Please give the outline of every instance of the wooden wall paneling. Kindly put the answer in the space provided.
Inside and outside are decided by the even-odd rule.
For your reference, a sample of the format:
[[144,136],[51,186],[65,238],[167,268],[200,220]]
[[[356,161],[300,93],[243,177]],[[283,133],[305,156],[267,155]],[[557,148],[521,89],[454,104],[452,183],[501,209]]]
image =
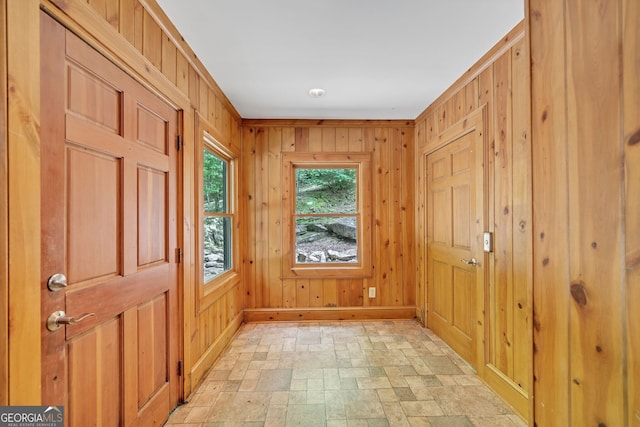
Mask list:
[[183,277],[179,288],[182,294],[179,300],[179,305],[184,326],[182,333],[184,370],[183,381],[183,397],[188,396],[192,391],[191,374],[192,366],[191,362],[194,349],[191,344],[191,334],[198,328],[194,323],[195,314],[196,278],[195,253],[196,229],[192,214],[195,209],[195,181],[184,177],[195,177],[195,166],[194,162],[195,156],[195,112],[191,109],[183,109],[181,129],[183,141],[188,142],[182,145],[180,174],[181,179],[178,185],[182,200],[182,212],[179,212],[178,223],[182,224],[178,231],[178,240],[182,245],[182,257],[183,261],[180,266],[179,276]]
[[133,46],[135,46],[135,10],[137,5],[139,7],[137,0],[120,0],[120,11],[119,18],[120,20],[118,29],[121,35]]
[[188,62],[184,56],[180,52],[176,51],[176,80],[175,82],[178,89],[188,97],[189,97],[189,66]]
[[415,289],[416,297],[416,315],[424,325],[426,321],[425,311],[426,297],[426,265],[427,261],[426,252],[426,190],[426,173],[424,149],[428,145],[427,140],[427,117],[433,117],[433,113],[425,117],[424,116],[416,123],[415,132],[415,155],[414,163],[416,179],[415,184],[415,206],[416,236],[416,285]]
[[[7,168],[8,172],[8,225],[7,272],[10,279],[8,286],[8,364],[10,371],[8,386],[8,405],[40,404],[40,360],[40,269],[40,140],[38,127],[40,122],[40,30],[39,1],[28,0],[19,2],[11,1],[1,4],[6,11],[6,58],[8,91],[6,124],[8,130],[6,144],[8,156]],[[26,304],[37,309],[25,309]],[[24,179],[27,171],[30,179]]]
[[390,257],[391,265],[388,273],[389,281],[389,286],[387,302],[385,305],[402,305],[404,302],[404,285],[403,264],[404,250],[405,245],[403,229],[403,204],[401,198],[403,194],[402,190],[403,186],[403,163],[402,158],[403,130],[399,128],[393,128],[389,130],[389,147],[390,151],[389,156],[390,161],[389,166],[389,222],[388,226],[390,230],[389,235],[389,247],[386,256]]
[[[372,200],[372,205],[374,208],[372,213],[373,217],[373,231],[374,235],[372,251],[372,276],[364,278],[363,283],[363,306],[367,306],[374,305],[375,300],[368,298],[368,287],[377,287],[377,273],[380,267],[378,261],[381,253],[381,249],[378,245],[376,240],[376,231],[378,227],[376,224],[376,208],[381,198],[380,191],[375,191],[371,194]],[[363,138],[364,152],[373,152],[373,174],[372,178],[374,185],[374,189],[379,188],[375,185],[378,174],[376,156],[377,146],[376,129],[372,127],[368,127],[363,129]]]
[[401,151],[402,165],[401,169],[402,175],[401,206],[400,206],[402,218],[400,222],[403,237],[402,276],[402,283],[404,287],[402,304],[406,306],[414,306],[416,301],[415,262],[416,257],[415,236],[415,221],[414,204],[416,189],[414,185],[415,181],[414,164],[415,153],[414,144],[414,133],[412,130],[402,129],[402,144]]
[[268,292],[265,294],[266,302],[265,307],[277,308],[282,306],[281,255],[281,199],[282,195],[281,180],[281,153],[283,144],[282,139],[282,128],[268,128],[267,169],[267,211],[267,224],[268,230],[266,234],[268,238],[267,266],[268,272],[266,276]]
[[224,122],[223,113],[224,107],[220,98],[214,94],[215,104],[215,119],[214,124],[217,129],[224,133],[223,130],[225,129]]
[[[567,122],[569,199],[570,237],[570,328],[571,421],[575,426],[602,423],[609,425],[624,425],[624,366],[619,362],[624,360],[622,317],[623,296],[622,288],[624,280],[622,238],[623,163],[619,160],[623,157],[622,137],[620,126],[621,109],[620,64],[620,2],[610,2],[599,8],[589,8],[574,0],[567,0],[565,9],[566,45]],[[610,64],[604,69],[591,65],[595,57],[599,63]]]
[[198,99],[197,110],[201,116],[207,118],[208,121],[211,122],[209,115],[210,104],[209,97],[209,88],[206,83],[202,77],[198,75]]
[[87,0],[87,2],[100,16],[106,20],[106,0]]
[[200,89],[199,78],[198,74],[196,70],[193,66],[189,65],[189,84],[188,97],[190,101],[192,108],[198,109],[200,104]]
[[207,85],[207,119],[212,126],[217,131],[220,129],[221,125],[220,121],[217,117],[217,105],[218,99],[215,92]]
[[336,307],[338,302],[338,288],[337,279],[329,278],[325,279],[322,279],[322,306],[327,307]]
[[348,128],[348,151],[353,152],[361,152],[364,150],[363,137],[363,128]]
[[349,152],[349,129],[344,127],[337,127],[336,130],[336,151],[341,152]]
[[256,264],[255,288],[256,307],[268,307],[269,299],[267,274],[268,274],[267,262],[268,258],[268,232],[269,224],[266,206],[268,203],[268,171],[269,165],[267,156],[268,144],[268,128],[256,128],[255,140],[256,154],[256,169],[257,173],[255,187],[256,224],[255,229],[255,256],[254,260]]
[[532,374],[531,356],[532,342],[531,302],[532,284],[532,243],[531,150],[530,75],[528,39],[523,39],[514,45],[511,52],[512,70],[511,86],[512,90],[512,164],[513,177],[512,181],[513,195],[512,207],[513,215],[512,263],[513,273],[513,302],[514,306],[512,347],[513,351],[513,381],[524,391],[529,392]]
[[245,307],[253,308],[257,307],[256,294],[258,286],[250,286],[257,279],[256,260],[256,222],[257,218],[252,217],[251,213],[257,212],[257,194],[256,190],[258,171],[255,166],[258,162],[255,133],[255,128],[246,128],[242,130],[242,155],[240,165],[241,170],[240,175],[242,177],[240,181],[241,188],[240,207],[242,214],[242,224],[244,224],[242,236],[243,250],[244,281],[243,281],[245,301]]
[[309,129],[308,146],[308,152],[323,152],[323,129],[319,127]]
[[337,291],[337,307],[346,307],[351,306],[351,279],[336,279]]
[[175,85],[177,85],[177,55],[178,55],[176,47],[169,36],[163,33],[161,36],[161,72]]
[[475,78],[465,85],[465,110],[463,116],[471,113],[478,108],[478,80],[479,79]]
[[[7,56],[7,31],[0,31],[0,96],[5,102],[0,103],[0,207],[0,255],[0,322],[9,325],[8,303],[9,299],[8,286],[8,237],[7,233],[8,227],[8,189],[7,126],[7,66],[6,62]],[[7,406],[9,398],[9,345],[8,328],[0,328],[0,405]],[[0,0],[0,28],[7,29],[7,0]]]
[[142,51],[143,55],[147,58],[156,69],[161,69],[162,61],[162,31],[160,27],[153,17],[145,9],[143,12],[143,27],[142,31],[143,35]]
[[309,152],[309,128],[301,128],[297,127],[299,128],[295,128],[295,152]]
[[633,0],[623,0],[623,7],[623,109],[623,126],[625,169],[625,236],[626,248],[625,252],[627,276],[626,281],[626,334],[627,346],[626,350],[627,368],[626,386],[628,391],[626,406],[627,410],[627,422],[629,426],[640,424],[640,312],[637,308],[637,301],[640,301],[640,200],[637,196],[640,192],[640,100],[637,96],[640,91],[640,34],[640,3]]
[[308,279],[297,279],[296,282],[296,302],[297,306],[302,307],[310,307],[311,305],[310,299],[311,295],[310,290],[310,284]]
[[336,138],[336,127],[323,127],[321,131],[322,137],[322,144],[321,148],[323,152],[333,152],[337,151]]
[[533,393],[535,401],[534,421],[538,426],[555,425],[571,425],[569,395],[570,377],[562,374],[569,372],[569,287],[569,277],[568,206],[569,192],[566,169],[568,161],[566,147],[557,141],[567,141],[566,99],[563,84],[566,75],[564,52],[565,47],[564,26],[564,2],[549,2],[542,0],[529,0],[531,59],[532,125],[532,159],[534,248],[533,268],[534,286],[533,292],[534,308],[534,378]]
[[513,170],[511,122],[511,54],[507,52],[495,61],[493,68],[494,72],[494,138],[495,143],[493,168],[494,182],[493,192],[495,237],[494,260],[494,287],[490,308],[492,315],[492,322],[490,330],[495,351],[492,363],[508,377],[512,377],[513,361],[512,347],[513,335],[513,222],[512,186]]
[[391,305],[390,300],[391,296],[389,290],[391,261],[389,257],[390,241],[389,226],[390,212],[390,153],[389,130],[385,128],[375,128],[374,172],[374,189],[377,197],[374,206],[374,245],[378,251],[376,255],[376,268],[374,272],[376,291],[376,298],[371,301],[371,305],[382,306]]
[[[282,279],[282,306],[286,308],[293,308],[298,306],[296,301],[297,293],[297,284],[295,279]],[[296,147],[296,129],[292,127],[287,127],[282,129],[282,134],[281,153],[295,151]],[[281,267],[280,256],[287,256],[281,252],[281,254],[278,258],[278,272],[281,273]],[[281,195],[285,193],[280,184],[279,188]],[[277,166],[281,169],[281,164]],[[282,197],[280,195],[280,201]]]
[[364,290],[363,279],[351,279],[349,301],[349,305],[353,307],[362,307],[363,303],[363,294]]
[[310,307],[322,307],[325,305],[324,302],[323,283],[324,284],[322,279],[310,279],[309,284],[309,289],[310,295],[309,299]]

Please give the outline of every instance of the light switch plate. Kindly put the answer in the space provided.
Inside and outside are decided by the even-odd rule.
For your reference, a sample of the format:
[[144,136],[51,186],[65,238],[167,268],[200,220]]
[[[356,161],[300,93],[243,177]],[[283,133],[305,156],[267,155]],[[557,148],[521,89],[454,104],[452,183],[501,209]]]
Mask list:
[[374,287],[369,287],[369,298],[375,298],[376,296],[376,288]]
[[484,232],[483,235],[483,248],[484,252],[489,253],[493,251],[492,233],[490,232]]

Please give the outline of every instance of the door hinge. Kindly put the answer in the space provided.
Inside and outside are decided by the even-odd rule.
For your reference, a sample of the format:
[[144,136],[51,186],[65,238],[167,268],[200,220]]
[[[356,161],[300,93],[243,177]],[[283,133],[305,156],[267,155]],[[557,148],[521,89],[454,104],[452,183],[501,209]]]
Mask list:
[[179,360],[177,364],[177,374],[178,376],[182,376],[183,370],[183,364],[182,360]]
[[175,249],[176,259],[176,263],[181,263],[182,259],[182,250],[181,248],[177,248]]
[[182,140],[181,135],[177,135],[177,139],[176,137],[177,142],[176,143],[177,147],[177,151],[180,151],[182,147]]

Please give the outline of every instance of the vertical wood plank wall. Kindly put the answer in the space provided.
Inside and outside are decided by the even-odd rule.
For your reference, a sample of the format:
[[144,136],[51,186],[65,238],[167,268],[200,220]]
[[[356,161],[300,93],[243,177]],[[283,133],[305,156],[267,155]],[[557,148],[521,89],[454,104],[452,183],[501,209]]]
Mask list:
[[[413,163],[414,139],[413,122],[312,121],[258,120],[247,120],[243,122],[242,134],[244,174],[242,197],[246,204],[244,223],[246,227],[243,258],[245,283],[245,318],[249,320],[345,319],[356,318],[413,317],[415,310],[413,191],[415,187]],[[282,236],[281,221],[282,193],[281,182],[281,154],[288,151],[313,152],[373,152],[373,195],[374,199],[373,220],[373,276],[365,279],[323,279],[320,273],[318,279],[283,279],[281,273]],[[368,298],[368,287],[377,287],[377,298]]]
[[639,254],[640,134],[639,66],[640,8],[637,1],[624,0],[586,3],[574,0],[553,1],[529,0],[532,68],[532,130],[533,142],[534,256],[534,369],[535,421],[537,425],[640,426],[639,370],[640,338],[640,313],[637,307],[640,296]]
[[478,108],[485,108],[485,139],[487,146],[485,170],[487,208],[489,230],[494,234],[494,250],[489,257],[487,285],[485,291],[485,317],[484,362],[478,373],[525,417],[529,412],[528,398],[530,391],[531,361],[532,224],[529,65],[528,43],[524,33],[524,23],[521,23],[421,114],[416,120],[416,166],[418,179],[416,208],[417,236],[417,306],[420,317],[425,320],[426,270],[426,174],[420,154],[439,142],[438,137],[453,125]]

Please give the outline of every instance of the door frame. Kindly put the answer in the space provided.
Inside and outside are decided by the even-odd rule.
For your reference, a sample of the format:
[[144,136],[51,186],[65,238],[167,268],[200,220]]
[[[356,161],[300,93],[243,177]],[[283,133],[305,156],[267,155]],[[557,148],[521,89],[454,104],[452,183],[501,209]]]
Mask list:
[[[482,233],[488,230],[489,208],[489,187],[488,148],[486,131],[487,127],[487,107],[483,105],[469,114],[446,130],[432,143],[425,146],[420,152],[420,172],[424,178],[423,182],[424,194],[424,207],[418,219],[423,225],[424,235],[420,237],[424,240],[424,262],[426,263],[428,255],[428,231],[427,220],[428,210],[427,201],[428,183],[426,179],[428,166],[427,157],[455,140],[472,132],[479,131],[479,136],[482,140],[482,166],[477,168],[475,179],[482,182],[482,190],[476,189],[476,206],[481,203],[482,224],[476,224],[475,237],[476,259],[481,260],[477,268],[476,279],[477,292],[475,305],[473,339],[474,347],[472,351],[478,375],[484,378],[484,369],[487,358],[486,353],[488,349],[485,345],[489,331],[489,314],[485,309],[489,303],[490,281],[490,254],[482,251]],[[423,318],[425,326],[428,327],[427,315],[429,308],[428,293],[429,295],[428,268],[425,264],[421,279],[425,286],[423,298],[425,310]]]

